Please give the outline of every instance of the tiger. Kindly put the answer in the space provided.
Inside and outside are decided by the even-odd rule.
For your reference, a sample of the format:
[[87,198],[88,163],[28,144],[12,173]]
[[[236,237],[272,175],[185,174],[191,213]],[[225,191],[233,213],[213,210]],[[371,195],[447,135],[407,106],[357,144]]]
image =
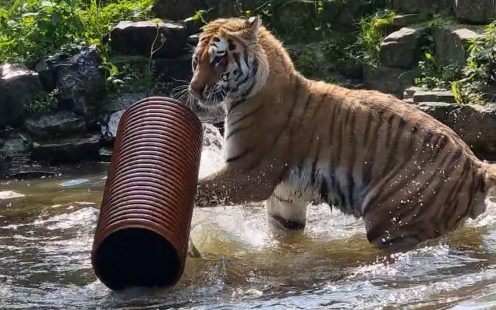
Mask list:
[[254,202],[264,202],[270,225],[291,231],[301,231],[305,228],[307,208],[311,203],[326,204],[343,212],[363,219],[368,241],[377,248],[393,252],[410,250],[425,241],[437,238],[458,227],[468,218],[475,218],[486,210],[488,191],[496,185],[496,165],[479,160],[455,132],[429,115],[391,95],[372,90],[346,88],[326,82],[308,79],[298,72],[282,43],[262,25],[261,17],[247,18],[222,18],[214,20],[203,27],[192,57],[192,77],[189,84],[189,92],[202,108],[213,109],[224,107],[225,119],[223,154],[225,162],[220,170],[199,180],[194,204],[201,208],[219,205],[239,205]]

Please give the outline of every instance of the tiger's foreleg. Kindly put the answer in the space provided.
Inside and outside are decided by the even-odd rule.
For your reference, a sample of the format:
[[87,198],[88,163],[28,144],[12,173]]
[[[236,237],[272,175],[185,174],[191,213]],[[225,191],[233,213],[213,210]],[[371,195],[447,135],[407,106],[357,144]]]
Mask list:
[[210,207],[218,205],[237,205],[249,202],[256,202],[268,199],[279,181],[280,177],[284,172],[283,168],[278,169],[273,166],[246,171],[227,165],[222,169],[211,175],[199,180],[195,202],[197,207]]
[[296,231],[305,229],[307,208],[310,198],[305,194],[307,193],[296,189],[290,184],[286,182],[281,182],[275,189],[272,195],[265,202],[268,222],[272,232],[276,234],[283,233],[288,230]]

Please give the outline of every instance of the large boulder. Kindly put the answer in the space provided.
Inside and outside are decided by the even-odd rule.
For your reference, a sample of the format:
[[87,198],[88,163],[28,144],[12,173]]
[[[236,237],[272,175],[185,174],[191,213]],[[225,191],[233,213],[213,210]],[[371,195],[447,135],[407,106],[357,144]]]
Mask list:
[[192,57],[189,53],[179,57],[172,59],[156,59],[154,62],[154,72],[156,76],[161,82],[170,83],[172,87],[188,84],[192,77],[192,66],[191,61]]
[[25,121],[24,126],[27,132],[36,138],[45,139],[56,137],[61,137],[75,134],[84,133],[86,130],[86,123],[84,119],[72,112],[66,111],[60,111],[55,113],[41,116],[36,118],[30,118]]
[[397,96],[401,96],[404,90],[412,85],[414,81],[415,76],[415,72],[412,70],[406,70],[398,68],[387,67],[382,65],[375,67],[366,67],[364,70],[364,83],[367,88],[374,89],[383,92],[392,94]]
[[484,31],[483,27],[464,25],[444,25],[433,28],[433,35],[435,43],[435,48],[437,64],[443,66],[451,65],[456,66],[462,66],[466,63],[467,49],[467,45],[473,40],[481,37],[481,36]]
[[117,52],[124,54],[150,56],[152,45],[154,52],[153,57],[158,58],[164,57],[167,58],[174,58],[182,55],[185,51],[188,35],[188,31],[183,23],[142,21],[138,22],[122,21],[115,26],[110,33],[111,47]]
[[425,33],[425,28],[413,28],[405,27],[388,35],[383,41],[380,48],[380,63],[388,67],[407,68],[412,68],[416,63],[421,44],[420,43],[422,37]]
[[38,143],[34,143],[32,149],[32,159],[39,161],[53,163],[58,163],[62,162],[67,163],[75,163],[84,160],[92,160],[99,159],[100,141],[100,134],[90,134],[92,135],[87,135],[68,138],[52,139],[50,141]]
[[457,18],[463,21],[473,23],[482,24],[489,23],[496,19],[496,2],[493,0],[456,0],[454,4],[454,11]]
[[240,16],[244,11],[249,10],[253,11],[257,6],[260,0],[246,0],[242,1],[222,0],[156,0],[152,9],[152,10],[156,17],[164,19],[174,20],[176,21],[186,19],[195,15],[200,10],[208,11],[207,15],[210,17],[229,17]]
[[453,129],[471,148],[478,156],[491,160],[496,160],[496,104],[488,104],[484,106],[476,105],[461,105],[453,103],[431,102],[425,102],[418,104],[419,108]]
[[57,64],[56,79],[56,85],[60,93],[59,98],[61,104],[69,110],[85,117],[87,121],[93,119],[99,102],[106,94],[106,71],[101,67],[102,59],[96,47],[92,46],[83,49],[77,54],[62,62]]
[[26,69],[8,64],[0,65],[0,127],[9,125],[12,126],[16,126],[22,123],[24,119],[26,107],[32,102],[34,98],[43,94],[43,88],[37,73]]
[[[415,13],[432,14],[438,12],[449,12],[453,5],[453,0],[392,0],[392,5],[393,9],[406,13]],[[467,0],[470,1],[475,1],[473,0]]]

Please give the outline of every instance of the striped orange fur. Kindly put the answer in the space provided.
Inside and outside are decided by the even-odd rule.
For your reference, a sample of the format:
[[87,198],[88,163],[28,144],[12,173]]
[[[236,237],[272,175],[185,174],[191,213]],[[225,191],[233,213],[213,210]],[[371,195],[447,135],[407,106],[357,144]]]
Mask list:
[[490,187],[496,186],[496,168],[477,159],[466,144],[449,128],[423,112],[391,96],[376,91],[352,90],[327,83],[307,79],[296,71],[290,58],[280,42],[262,25],[259,18],[246,19],[219,19],[205,26],[194,56],[194,75],[190,84],[191,93],[206,107],[224,105],[227,115],[225,122],[225,153],[226,163],[222,170],[200,181],[197,202],[201,208],[222,203],[239,204],[250,201],[266,201],[268,216],[274,224],[299,230],[305,226],[306,207],[309,202],[324,202],[345,212],[364,219],[368,238],[375,246],[395,251],[408,249],[425,240],[435,238],[457,227],[468,217],[474,218],[485,211],[485,199]]

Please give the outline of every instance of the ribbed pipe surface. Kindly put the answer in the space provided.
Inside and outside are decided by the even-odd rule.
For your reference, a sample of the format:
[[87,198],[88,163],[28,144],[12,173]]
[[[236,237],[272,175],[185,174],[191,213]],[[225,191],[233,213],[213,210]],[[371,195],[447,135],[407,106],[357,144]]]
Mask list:
[[119,290],[134,286],[159,287],[175,285],[183,273],[188,246],[188,242],[202,146],[202,126],[195,114],[181,103],[169,98],[151,97],[137,102],[127,109],[120,120],[93,245],[92,254],[92,264],[97,276],[105,285],[114,290]]

